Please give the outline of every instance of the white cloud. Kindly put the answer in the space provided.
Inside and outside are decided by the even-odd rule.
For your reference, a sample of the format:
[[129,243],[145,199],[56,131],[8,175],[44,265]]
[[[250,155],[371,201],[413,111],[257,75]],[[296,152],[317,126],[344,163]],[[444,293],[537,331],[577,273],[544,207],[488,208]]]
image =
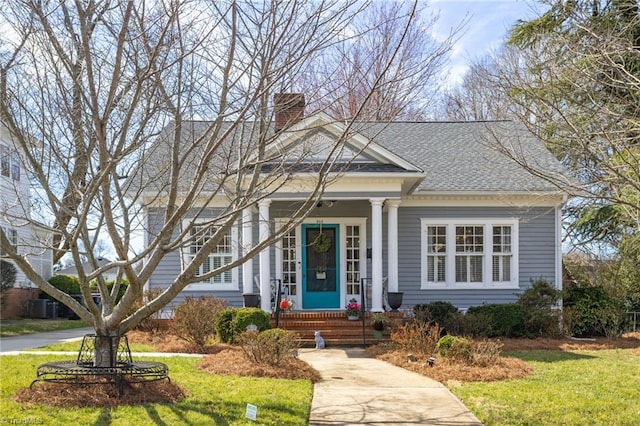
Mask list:
[[470,63],[473,59],[485,56],[502,45],[511,27],[520,19],[530,19],[537,16],[535,6],[528,1],[518,0],[431,0],[427,12],[439,13],[439,18],[433,29],[433,34],[436,39],[443,40],[454,30],[466,21],[465,29],[460,33],[459,39],[451,53],[450,64],[446,71],[446,85],[452,86],[460,82]]

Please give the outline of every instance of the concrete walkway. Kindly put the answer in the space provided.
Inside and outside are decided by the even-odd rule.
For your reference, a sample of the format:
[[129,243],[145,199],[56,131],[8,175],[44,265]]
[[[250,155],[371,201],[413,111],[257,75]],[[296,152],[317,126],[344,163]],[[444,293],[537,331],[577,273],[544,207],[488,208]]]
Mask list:
[[481,425],[480,421],[442,384],[426,377],[392,365],[388,363],[368,357],[362,348],[351,348],[347,349],[301,349],[300,358],[311,365],[322,374],[323,380],[315,385],[309,425],[348,425],[352,424],[379,425]]

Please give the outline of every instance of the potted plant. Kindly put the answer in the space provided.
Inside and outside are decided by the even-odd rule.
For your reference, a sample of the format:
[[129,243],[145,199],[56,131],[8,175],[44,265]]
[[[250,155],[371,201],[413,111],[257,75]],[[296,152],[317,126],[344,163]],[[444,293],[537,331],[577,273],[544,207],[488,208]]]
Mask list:
[[378,313],[375,313],[371,316],[370,321],[375,331],[380,331],[384,330],[384,327],[389,324],[389,320],[385,314],[381,312],[376,312]]
[[360,306],[355,298],[352,298],[346,306],[346,308],[345,312],[349,320],[356,320],[359,318],[360,312]]
[[318,266],[316,270],[316,279],[320,280],[325,279],[326,279],[326,267],[322,266]]
[[281,311],[285,312],[290,311],[292,310],[294,306],[294,302],[292,300],[284,298],[280,301],[280,305],[279,306]]

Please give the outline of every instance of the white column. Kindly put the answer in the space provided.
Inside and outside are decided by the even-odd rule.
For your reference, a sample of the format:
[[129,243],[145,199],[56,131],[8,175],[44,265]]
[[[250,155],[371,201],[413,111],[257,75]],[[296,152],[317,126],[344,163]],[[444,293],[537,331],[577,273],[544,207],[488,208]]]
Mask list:
[[[242,219],[242,234],[243,256],[245,256],[251,249],[253,245],[253,234],[252,230],[253,226],[253,207],[249,207],[243,210]],[[242,266],[243,278],[243,294],[254,293],[253,262],[253,258],[248,259],[246,258]]]
[[[270,268],[270,251],[269,247],[265,247],[260,253],[259,257],[260,277],[261,308],[267,312],[271,312],[271,302],[270,277],[271,273]],[[266,199],[259,201],[259,225],[260,243],[268,239],[270,234],[269,211],[271,200]]]
[[372,208],[372,304],[371,310],[374,312],[383,312],[382,293],[382,283],[383,279],[382,274],[382,224],[382,207],[384,202],[384,198],[374,198],[370,200]]
[[398,292],[398,208],[401,200],[388,200],[386,204],[388,209],[388,227],[387,231],[388,235],[388,292]]

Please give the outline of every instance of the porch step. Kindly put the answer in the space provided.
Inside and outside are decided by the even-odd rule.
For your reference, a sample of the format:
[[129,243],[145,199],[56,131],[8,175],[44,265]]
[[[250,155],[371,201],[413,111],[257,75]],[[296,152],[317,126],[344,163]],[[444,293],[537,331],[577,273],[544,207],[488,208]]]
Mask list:
[[[301,337],[301,343],[303,347],[315,347],[315,331],[319,331],[327,346],[355,346],[370,345],[390,341],[390,332],[388,327],[381,332],[376,332],[373,328],[370,321],[371,313],[365,313],[364,330],[363,338],[363,324],[361,319],[354,321],[348,320],[343,312],[319,311],[317,312],[286,312],[280,314],[279,323],[279,328],[297,332]],[[391,322],[403,322],[402,313],[396,312],[385,313]],[[271,323],[275,328],[275,314],[272,314]]]

